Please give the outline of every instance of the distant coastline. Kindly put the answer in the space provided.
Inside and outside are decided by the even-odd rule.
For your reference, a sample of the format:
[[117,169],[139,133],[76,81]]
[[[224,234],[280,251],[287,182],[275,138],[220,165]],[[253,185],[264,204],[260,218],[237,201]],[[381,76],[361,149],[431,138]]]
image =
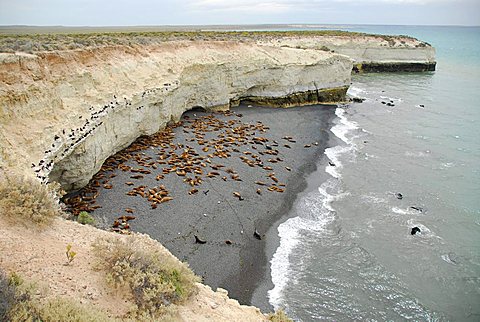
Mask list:
[[[31,34],[31,27],[17,27],[16,36],[2,26],[0,38],[0,79],[1,99],[4,105],[0,119],[3,130],[0,136],[0,168],[39,179],[44,183],[58,181],[66,191],[75,191],[86,186],[103,166],[106,159],[127,147],[140,137],[156,133],[181,120],[183,115],[191,109],[199,108],[207,112],[224,112],[243,104],[243,109],[254,121],[256,113],[264,113],[266,124],[276,111],[258,108],[258,112],[246,104],[279,107],[345,103],[354,63],[360,71],[373,63],[396,72],[407,66],[420,66],[420,71],[435,65],[435,51],[429,44],[407,36],[386,36],[338,31],[273,31],[269,32],[181,31],[145,31],[121,32],[104,30],[68,29],[51,33],[56,27],[45,27],[42,34]],[[272,171],[275,167],[289,175],[279,179],[272,173],[265,179],[273,182],[263,191],[249,189],[233,195],[244,208],[245,230],[223,231],[220,238],[218,231],[196,228],[195,224],[209,219],[209,214],[231,215],[227,207],[222,210],[212,209],[184,222],[179,217],[177,226],[165,219],[164,225],[172,228],[188,245],[179,247],[195,246],[189,256],[203,256],[203,261],[195,262],[201,267],[216,269],[198,246],[205,240],[212,250],[230,251],[227,246],[238,246],[220,267],[223,275],[215,281],[215,287],[224,281],[238,285],[234,294],[246,302],[267,264],[265,258],[250,251],[264,251],[258,239],[283,214],[280,210],[270,212],[271,204],[252,203],[249,209],[247,201],[267,193],[278,197],[274,205],[290,207],[296,194],[304,185],[302,178],[313,170],[313,160],[319,157],[326,146],[328,134],[316,131],[318,126],[329,128],[333,111],[321,113],[311,106],[303,112],[318,123],[311,123],[298,147],[294,147],[295,140],[282,142],[292,134],[282,131],[282,124],[277,121],[271,146],[258,138],[249,144],[268,156],[246,162],[249,167],[262,165],[260,171]],[[295,163],[294,152],[308,151],[304,160],[295,166],[284,166],[280,149],[285,150],[285,160]],[[193,203],[180,209],[175,213],[199,215],[197,203]],[[215,154],[207,157],[220,163],[224,150],[216,145],[208,146]],[[214,196],[213,192],[190,191],[185,198],[199,198],[207,195]],[[267,215],[249,216],[261,205]],[[163,170],[179,176],[185,175],[175,167]],[[142,222],[148,228],[154,227],[158,220]],[[304,118],[292,118],[300,128]],[[246,280],[237,283],[238,271]],[[284,188],[293,190],[282,199]],[[188,143],[182,143],[174,147],[183,150]],[[193,227],[193,231],[181,233],[176,231]],[[236,217],[230,217],[232,226],[236,225]],[[194,234],[201,234],[200,239],[190,239]],[[103,189],[113,189],[107,183],[103,183]],[[235,120],[243,117],[226,114]],[[247,280],[250,271],[256,278]],[[220,197],[232,199],[232,193]],[[207,203],[216,206],[214,199]],[[285,116],[294,111],[284,111]],[[207,161],[204,168],[212,166]],[[236,166],[244,166],[237,160]]]

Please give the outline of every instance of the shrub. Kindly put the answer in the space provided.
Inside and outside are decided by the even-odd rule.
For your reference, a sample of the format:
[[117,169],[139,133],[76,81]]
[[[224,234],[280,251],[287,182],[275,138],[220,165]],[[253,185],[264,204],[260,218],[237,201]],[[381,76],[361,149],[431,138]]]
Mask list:
[[67,261],[66,265],[69,265],[74,259],[77,253],[71,250],[72,246],[73,245],[69,244],[66,247],[66,253]]
[[276,313],[271,313],[268,315],[268,319],[273,322],[293,322],[293,320],[288,317],[285,312],[281,309],[280,309],[275,312]]
[[168,305],[181,303],[197,290],[195,284],[199,280],[188,267],[167,254],[153,247],[145,247],[145,242],[135,235],[126,236],[125,241],[114,238],[97,240],[94,246],[94,251],[99,260],[97,267],[106,273],[107,282],[116,287],[123,288],[130,293],[137,309],[130,313],[134,316],[159,316],[168,312]]
[[30,226],[34,224],[41,227],[49,225],[52,221],[54,217],[60,215],[61,211],[57,201],[55,199],[55,185],[44,185],[32,178],[24,178],[17,175],[7,174],[4,178],[0,179],[0,214],[12,222],[22,224],[26,226]]
[[95,221],[93,217],[87,212],[86,211],[82,211],[78,214],[77,218],[77,222],[78,222],[85,225],[85,224],[94,225]]

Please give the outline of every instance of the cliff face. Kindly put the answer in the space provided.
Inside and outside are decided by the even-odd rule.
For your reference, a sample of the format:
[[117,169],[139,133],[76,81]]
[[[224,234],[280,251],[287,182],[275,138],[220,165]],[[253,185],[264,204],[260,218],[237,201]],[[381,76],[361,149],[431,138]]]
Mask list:
[[267,45],[294,48],[312,49],[330,51],[348,56],[354,60],[354,65],[357,70],[376,71],[416,71],[435,70],[435,49],[428,44],[413,38],[400,36],[396,37],[364,35],[362,36],[346,36],[302,37],[285,37],[277,41],[272,40],[258,42]]
[[273,105],[288,106],[290,94],[296,94],[292,104],[314,103],[328,99],[329,95],[320,95],[328,89],[338,93],[332,97],[343,98],[349,83],[352,63],[348,57],[316,50],[304,50],[228,42],[172,42],[157,46],[105,48],[98,50],[68,51],[27,55],[4,54],[0,75],[1,133],[2,158],[5,167],[30,170],[34,162],[38,176],[60,182],[65,189],[72,190],[84,186],[99,169],[106,158],[129,145],[139,136],[155,133],[169,122],[178,120],[184,111],[198,106],[208,109],[227,109],[244,98]]

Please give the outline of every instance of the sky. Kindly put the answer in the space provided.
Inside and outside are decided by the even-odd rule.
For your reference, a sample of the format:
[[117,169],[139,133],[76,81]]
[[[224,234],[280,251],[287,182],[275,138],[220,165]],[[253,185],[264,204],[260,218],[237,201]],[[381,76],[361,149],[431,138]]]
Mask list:
[[480,25],[480,0],[305,0],[96,0],[0,0],[0,25],[39,25],[50,26],[54,25],[75,26],[123,26],[146,25],[201,25],[224,24],[293,24],[298,23],[321,24],[382,24],[405,25]]

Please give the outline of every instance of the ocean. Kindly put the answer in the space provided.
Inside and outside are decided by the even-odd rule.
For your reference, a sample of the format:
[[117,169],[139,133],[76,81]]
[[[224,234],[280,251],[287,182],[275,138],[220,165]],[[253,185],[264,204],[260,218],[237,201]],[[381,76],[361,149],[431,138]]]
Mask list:
[[[384,34],[410,35],[428,42],[436,48],[437,71],[425,73],[386,73],[354,75],[349,94],[367,99],[363,102],[337,107],[330,148],[325,151],[325,157],[318,161],[318,170],[312,174],[306,191],[299,195],[286,221],[275,227],[279,242],[270,262],[270,273],[274,287],[267,292],[269,303],[276,308],[282,308],[296,321],[330,320],[335,321],[366,320],[370,321],[401,320],[428,321],[480,321],[480,27],[380,26],[332,26],[328,28]],[[411,236],[412,227],[419,227],[421,232]]]

